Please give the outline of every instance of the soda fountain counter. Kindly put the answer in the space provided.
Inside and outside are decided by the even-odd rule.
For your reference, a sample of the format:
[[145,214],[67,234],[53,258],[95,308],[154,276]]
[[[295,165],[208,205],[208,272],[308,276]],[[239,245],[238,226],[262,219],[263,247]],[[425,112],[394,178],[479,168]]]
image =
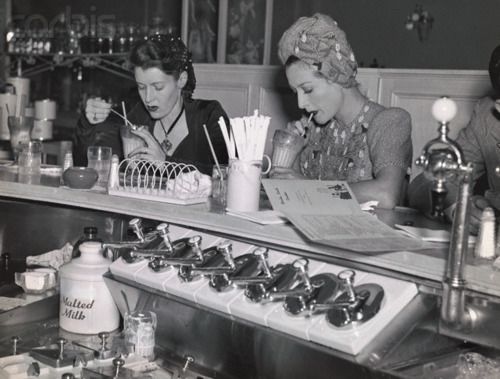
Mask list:
[[[464,302],[474,306],[474,324],[467,330],[441,323],[440,314],[442,286],[447,256],[446,246],[414,252],[356,253],[310,243],[290,224],[264,226],[222,214],[209,212],[209,204],[182,206],[113,196],[105,194],[59,187],[59,177],[42,175],[36,184],[19,183],[16,173],[0,167],[0,221],[1,249],[5,270],[6,254],[11,262],[23,262],[27,254],[40,253],[77,240],[84,225],[99,225],[104,244],[114,252],[114,259],[104,279],[122,316],[129,310],[152,311],[157,317],[155,354],[162,366],[177,367],[169,377],[197,378],[392,378],[454,378],[470,369],[470,359],[490,370],[497,370],[500,328],[494,319],[498,317],[500,297],[500,272],[493,269],[491,262],[468,261],[464,271],[466,287]],[[27,377],[4,374],[1,366],[16,353],[29,351],[29,368],[35,364],[47,370],[32,377],[60,378],[68,369],[78,377],[168,377],[159,375],[135,376],[120,370],[128,358],[115,357],[108,368],[112,374],[95,374],[93,361],[83,368],[63,359],[63,347],[73,341],[70,352],[90,338],[66,333],[58,328],[57,293],[28,305],[0,312],[0,377]],[[377,216],[388,223],[430,225],[430,221],[405,208],[392,211],[380,211]],[[51,344],[55,347],[56,365],[41,359],[39,348]],[[0,295],[20,297],[12,283],[2,283]],[[102,355],[109,335],[100,333],[101,349],[95,348],[94,358]],[[134,247],[128,249],[118,246],[125,240]],[[13,313],[30,317],[11,317]],[[119,333],[110,334],[118,340]]]

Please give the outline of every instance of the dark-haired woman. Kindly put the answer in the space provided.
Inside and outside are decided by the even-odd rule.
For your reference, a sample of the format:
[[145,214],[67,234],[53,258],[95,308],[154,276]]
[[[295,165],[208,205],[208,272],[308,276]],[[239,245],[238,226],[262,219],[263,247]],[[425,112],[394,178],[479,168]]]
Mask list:
[[[131,49],[130,58],[138,91],[131,99],[126,99],[127,117],[132,124],[145,126],[131,132],[145,141],[144,146],[136,148],[125,154],[120,134],[120,128],[125,122],[111,110],[112,105],[99,98],[92,98],[87,101],[84,115],[80,119],[76,129],[74,141],[74,164],[85,165],[87,147],[91,145],[102,145],[111,146],[120,157],[129,156],[140,159],[177,161],[194,164],[203,173],[210,175],[214,161],[203,128],[204,123],[207,128],[217,156],[220,163],[226,163],[228,158],[225,145],[218,121],[221,116],[229,123],[227,115],[218,101],[193,99],[192,94],[195,88],[196,81],[191,59],[191,55],[180,38],[166,35],[155,35],[144,41],[140,41]],[[121,106],[115,110],[122,113]]]

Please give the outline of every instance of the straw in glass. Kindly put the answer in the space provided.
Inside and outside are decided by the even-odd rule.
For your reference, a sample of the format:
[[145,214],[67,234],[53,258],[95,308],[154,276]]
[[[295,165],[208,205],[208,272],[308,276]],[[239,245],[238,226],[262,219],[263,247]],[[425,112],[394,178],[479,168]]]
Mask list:
[[131,125],[127,118],[127,116],[126,109],[124,101],[121,102],[123,114],[123,118],[125,121],[125,123]]
[[213,145],[207,130],[206,124],[203,124],[203,128],[213,157],[218,171],[219,172],[219,176],[221,179],[222,181],[223,176],[222,171],[220,166],[216,155],[214,150]]

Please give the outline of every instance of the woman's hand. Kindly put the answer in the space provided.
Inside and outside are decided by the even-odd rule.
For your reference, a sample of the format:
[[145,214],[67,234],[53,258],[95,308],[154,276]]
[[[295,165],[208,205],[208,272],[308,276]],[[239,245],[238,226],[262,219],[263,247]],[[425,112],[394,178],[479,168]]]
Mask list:
[[130,158],[150,160],[164,161],[166,157],[166,154],[163,149],[154,137],[148,130],[147,128],[143,127],[135,130],[131,129],[131,132],[145,141],[146,146],[141,147],[137,148],[131,151],[128,156]]
[[93,125],[100,123],[106,120],[111,110],[112,105],[99,97],[94,98],[87,99],[85,110],[85,115],[89,123]]
[[310,127],[309,123],[307,119],[303,117],[299,120],[292,121],[287,123],[286,129],[291,132],[300,136],[304,138],[304,142],[306,145],[311,135],[310,131]]
[[298,172],[293,169],[289,168],[273,167],[269,173],[269,177],[273,179],[305,179],[305,176]]

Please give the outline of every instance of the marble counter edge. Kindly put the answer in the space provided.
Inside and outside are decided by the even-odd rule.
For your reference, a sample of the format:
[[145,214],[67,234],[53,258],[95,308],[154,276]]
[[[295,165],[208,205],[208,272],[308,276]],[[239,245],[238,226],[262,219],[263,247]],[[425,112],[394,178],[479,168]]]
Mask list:
[[[208,212],[207,204],[189,205],[185,206],[128,198],[124,198],[96,192],[74,190],[58,187],[35,185],[4,181],[0,181],[0,196],[9,198],[39,201],[146,218],[182,225],[188,225],[195,228],[225,234],[233,235],[237,237],[279,246],[321,256],[333,257],[406,274],[415,277],[420,277],[427,280],[440,282],[444,272],[444,262],[442,258],[423,254],[419,252],[401,251],[372,255],[357,253],[308,242],[292,225],[260,225],[241,219],[221,214]],[[493,295],[500,296],[500,280],[495,280],[498,275],[481,275],[481,270],[466,270],[470,289],[475,290]]]

